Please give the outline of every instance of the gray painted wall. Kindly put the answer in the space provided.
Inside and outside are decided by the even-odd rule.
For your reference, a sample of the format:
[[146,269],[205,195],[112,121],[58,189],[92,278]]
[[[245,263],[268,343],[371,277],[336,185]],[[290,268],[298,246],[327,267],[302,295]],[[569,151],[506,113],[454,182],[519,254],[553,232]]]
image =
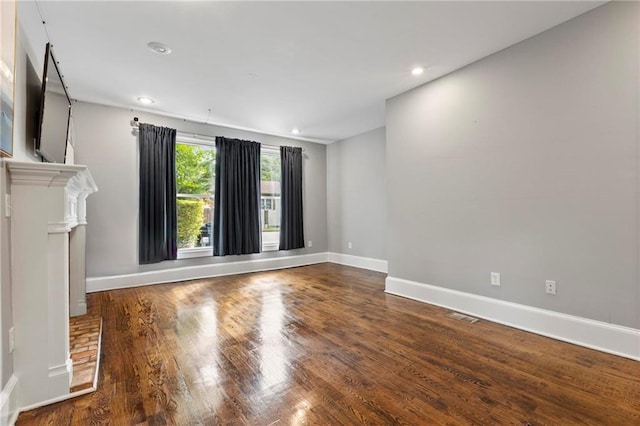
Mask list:
[[[327,147],[327,187],[329,251],[337,253],[387,260],[387,229],[385,128],[383,127],[332,144]],[[348,242],[352,242],[352,248],[348,249]]]
[[[75,162],[89,167],[99,189],[97,193],[90,196],[87,201],[87,276],[105,276],[204,264],[322,252],[327,252],[326,146],[319,144],[197,123],[140,112],[88,103],[79,102],[74,105],[75,149]],[[205,135],[222,136],[253,140],[269,145],[281,145],[300,146],[305,149],[303,160],[303,183],[305,238],[313,241],[313,247],[285,252],[267,252],[254,255],[198,258],[164,262],[152,265],[138,265],[138,142],[130,123],[134,116],[140,117],[140,121]]]
[[[640,329],[639,260],[639,35],[639,3],[612,2],[566,23],[437,80],[387,101],[387,153],[389,228],[389,275]],[[544,293],[544,279],[557,279],[558,293],[555,297]],[[502,273],[502,287],[490,286],[491,271]]]

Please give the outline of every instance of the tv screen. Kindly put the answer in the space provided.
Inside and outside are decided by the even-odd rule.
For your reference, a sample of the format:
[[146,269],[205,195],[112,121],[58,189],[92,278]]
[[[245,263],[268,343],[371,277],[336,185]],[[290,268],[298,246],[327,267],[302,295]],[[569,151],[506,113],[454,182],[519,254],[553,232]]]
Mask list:
[[40,104],[39,122],[37,126],[36,151],[46,162],[64,163],[68,138],[71,103],[55,60],[49,42],[46,46]]

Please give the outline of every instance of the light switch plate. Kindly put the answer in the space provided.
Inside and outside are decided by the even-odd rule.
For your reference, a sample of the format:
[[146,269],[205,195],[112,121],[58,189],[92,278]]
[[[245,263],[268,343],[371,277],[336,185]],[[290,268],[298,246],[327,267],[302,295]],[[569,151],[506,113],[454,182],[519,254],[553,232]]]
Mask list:
[[9,330],[8,334],[9,338],[8,344],[9,348],[9,353],[13,353],[13,352],[15,348],[15,328],[13,327],[12,326]]

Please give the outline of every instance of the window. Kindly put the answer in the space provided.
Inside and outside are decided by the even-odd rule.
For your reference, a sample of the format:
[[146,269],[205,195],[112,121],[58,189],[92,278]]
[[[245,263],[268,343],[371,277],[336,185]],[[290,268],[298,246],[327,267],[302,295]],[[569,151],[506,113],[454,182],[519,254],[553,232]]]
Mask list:
[[[215,146],[204,141],[197,141],[178,138],[176,145],[176,171],[178,230],[178,259],[194,257],[213,255],[213,221],[215,178]],[[279,250],[280,213],[280,150],[263,147],[261,151],[261,211],[262,251]]]
[[262,247],[263,251],[278,250],[279,245],[280,217],[281,212],[280,207],[280,154],[278,149],[271,149],[263,147],[261,151],[261,216],[262,238]]
[[215,146],[202,143],[198,143],[178,139],[176,145],[176,180],[178,228],[178,258],[212,255],[213,227],[215,156]]
[[[276,199],[274,198],[267,198],[267,196],[262,196],[261,201],[261,209],[264,210],[275,210],[277,209],[276,204]],[[268,185],[272,185],[270,182]]]

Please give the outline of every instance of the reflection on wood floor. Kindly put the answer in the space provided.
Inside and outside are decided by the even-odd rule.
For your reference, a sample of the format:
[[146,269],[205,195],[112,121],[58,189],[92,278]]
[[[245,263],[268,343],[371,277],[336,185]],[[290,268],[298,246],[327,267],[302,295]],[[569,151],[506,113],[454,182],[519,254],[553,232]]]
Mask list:
[[140,424],[156,425],[239,424],[263,425],[342,424],[549,424],[640,425],[640,363],[568,344],[481,320],[473,325],[446,317],[447,310],[385,294],[383,274],[328,263],[298,268],[97,293],[89,296],[90,313],[103,317],[103,349],[98,389],[95,393],[21,414],[17,424],[85,425],[99,423],[117,425]]

